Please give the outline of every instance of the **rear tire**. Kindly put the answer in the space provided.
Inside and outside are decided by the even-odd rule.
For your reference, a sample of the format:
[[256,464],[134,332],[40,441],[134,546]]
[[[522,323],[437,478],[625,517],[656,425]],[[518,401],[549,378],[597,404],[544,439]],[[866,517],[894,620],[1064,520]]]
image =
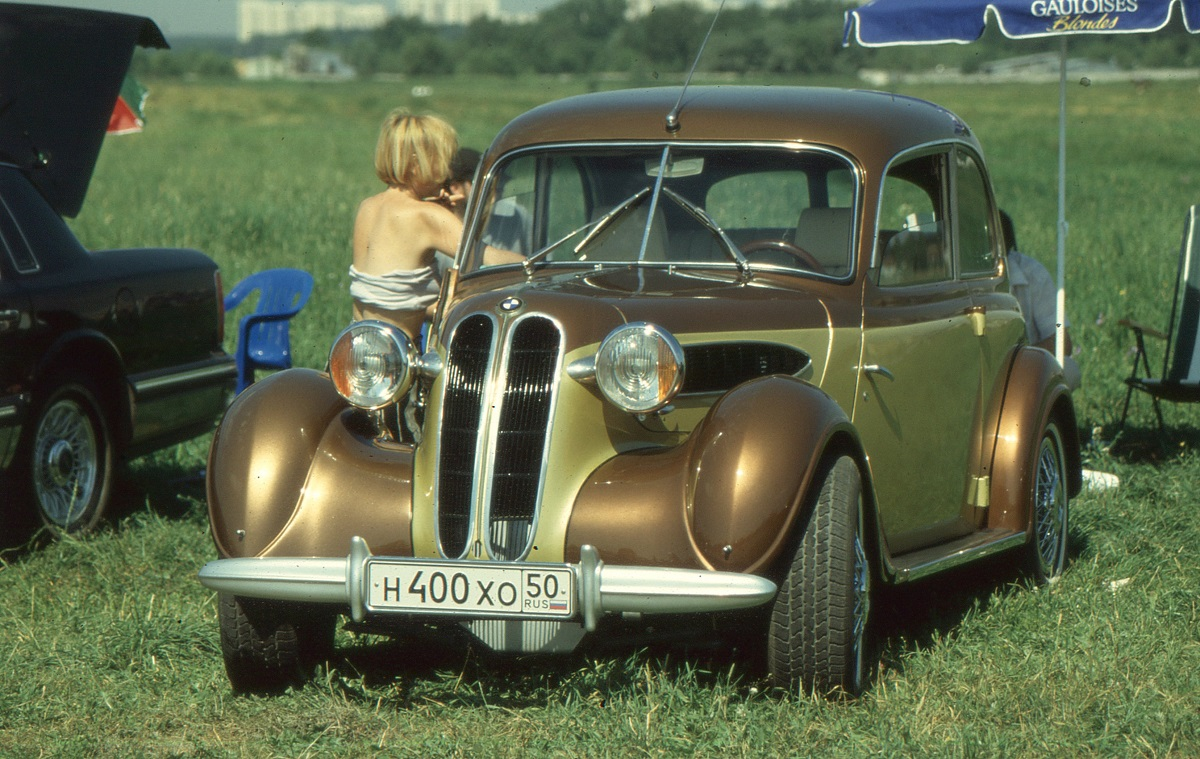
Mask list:
[[875,665],[869,632],[872,571],[866,548],[860,472],[852,458],[842,456],[825,468],[818,493],[810,506],[796,549],[771,610],[767,651],[771,680],[779,687],[822,695],[859,695],[867,685]]
[[303,685],[312,675],[313,667],[332,657],[336,616],[301,606],[291,606],[268,600],[245,598],[222,594],[218,598],[218,612],[222,652],[227,674],[235,693],[278,693],[289,687]]
[[39,406],[25,447],[28,457],[26,466],[29,494],[41,522],[55,530],[71,533],[80,533],[91,529],[101,520],[108,506],[112,487],[115,450],[109,423],[96,393],[85,380],[68,380],[54,388]]
[[1069,505],[1064,447],[1057,423],[1052,420],[1045,426],[1033,464],[1033,481],[1030,506],[1031,536],[1027,549],[1026,570],[1039,584],[1052,583],[1063,573],[1066,564]]

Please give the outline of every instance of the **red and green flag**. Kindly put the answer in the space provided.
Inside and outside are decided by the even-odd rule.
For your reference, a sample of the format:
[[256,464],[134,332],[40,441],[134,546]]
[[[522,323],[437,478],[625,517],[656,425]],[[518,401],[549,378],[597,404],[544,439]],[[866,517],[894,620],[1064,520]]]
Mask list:
[[127,134],[141,132],[145,123],[143,108],[149,91],[132,77],[127,75],[124,80],[106,131],[111,134]]

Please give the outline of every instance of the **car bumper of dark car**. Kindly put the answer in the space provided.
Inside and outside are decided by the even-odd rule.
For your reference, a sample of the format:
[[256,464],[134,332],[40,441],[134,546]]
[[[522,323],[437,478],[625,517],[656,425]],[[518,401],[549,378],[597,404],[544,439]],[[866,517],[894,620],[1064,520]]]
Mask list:
[[[211,561],[199,571],[200,583],[213,590],[237,596],[301,603],[322,603],[342,606],[356,623],[371,617],[395,614],[466,619],[503,618],[551,620],[549,615],[456,610],[450,599],[454,594],[453,578],[461,572],[537,570],[568,572],[572,578],[569,605],[559,620],[575,619],[591,632],[604,614],[680,614],[729,611],[760,606],[774,598],[777,588],[773,581],[756,575],[694,569],[606,565],[591,546],[583,546],[578,564],[536,565],[509,562],[441,561],[373,556],[363,539],[354,537],[347,557],[323,558],[234,558]],[[379,588],[373,596],[372,564],[406,565],[446,567],[448,582],[444,579],[441,594],[447,603],[423,608],[398,608],[377,604]],[[430,592],[436,594],[437,586],[430,581]]]
[[236,367],[233,357],[222,353],[205,360],[150,373],[130,377],[135,403],[134,426],[131,447],[131,453],[143,453],[190,438],[210,430],[226,408],[236,382]]

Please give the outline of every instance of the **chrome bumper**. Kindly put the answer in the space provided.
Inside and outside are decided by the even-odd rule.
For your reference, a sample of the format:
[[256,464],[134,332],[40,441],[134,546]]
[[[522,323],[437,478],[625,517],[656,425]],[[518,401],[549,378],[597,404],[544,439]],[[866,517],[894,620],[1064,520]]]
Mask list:
[[[728,572],[651,567],[606,566],[592,546],[582,546],[580,563],[567,565],[575,574],[577,605],[585,630],[594,631],[598,619],[606,613],[694,613],[724,611],[758,606],[772,600],[778,587],[771,581],[755,575]],[[367,615],[365,566],[372,554],[363,538],[353,537],[349,555],[344,558],[240,558],[211,561],[198,572],[201,583],[212,590],[238,596],[297,602],[345,604],[355,622],[362,622]]]

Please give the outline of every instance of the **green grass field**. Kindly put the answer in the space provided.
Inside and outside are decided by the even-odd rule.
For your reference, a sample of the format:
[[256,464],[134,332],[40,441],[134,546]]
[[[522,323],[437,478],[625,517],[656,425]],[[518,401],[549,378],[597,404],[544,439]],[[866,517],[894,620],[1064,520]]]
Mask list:
[[[1200,756],[1200,532],[1196,517],[1200,415],[1186,406],[1166,406],[1170,434],[1160,440],[1148,399],[1138,397],[1126,432],[1113,440],[1134,340],[1116,322],[1125,315],[1166,328],[1185,208],[1200,201],[1200,90],[1193,82],[1072,87],[1068,97],[1068,310],[1085,382],[1076,399],[1088,466],[1120,475],[1119,490],[1085,494],[1072,503],[1071,564],[1055,586],[1031,590],[1001,568],[952,576],[889,595],[879,606],[886,639],[877,685],[858,702],[832,703],[768,691],[758,671],[731,652],[663,649],[605,651],[558,660],[492,661],[340,634],[342,660],[303,689],[270,699],[233,697],[220,662],[214,596],[195,580],[196,569],[213,556],[200,481],[207,437],[133,462],[121,490],[122,510],[98,534],[5,551],[0,571],[0,756],[639,756],[643,755]],[[299,365],[322,367],[331,338],[349,319],[346,273],[352,213],[359,199],[377,188],[370,161],[378,122],[394,104],[435,111],[456,123],[466,144],[482,148],[506,121],[532,105],[614,82],[475,79],[426,82],[434,95],[414,100],[411,81],[352,85],[151,83],[149,123],[144,134],[107,140],[85,210],[72,226],[91,248],[150,245],[197,247],[220,263],[227,287],[255,269],[296,264],[317,276],[313,298],[292,326]],[[1056,86],[914,87],[904,91],[948,106],[974,127],[984,146],[998,196],[1016,220],[1022,249],[1054,264],[1057,107]]]

